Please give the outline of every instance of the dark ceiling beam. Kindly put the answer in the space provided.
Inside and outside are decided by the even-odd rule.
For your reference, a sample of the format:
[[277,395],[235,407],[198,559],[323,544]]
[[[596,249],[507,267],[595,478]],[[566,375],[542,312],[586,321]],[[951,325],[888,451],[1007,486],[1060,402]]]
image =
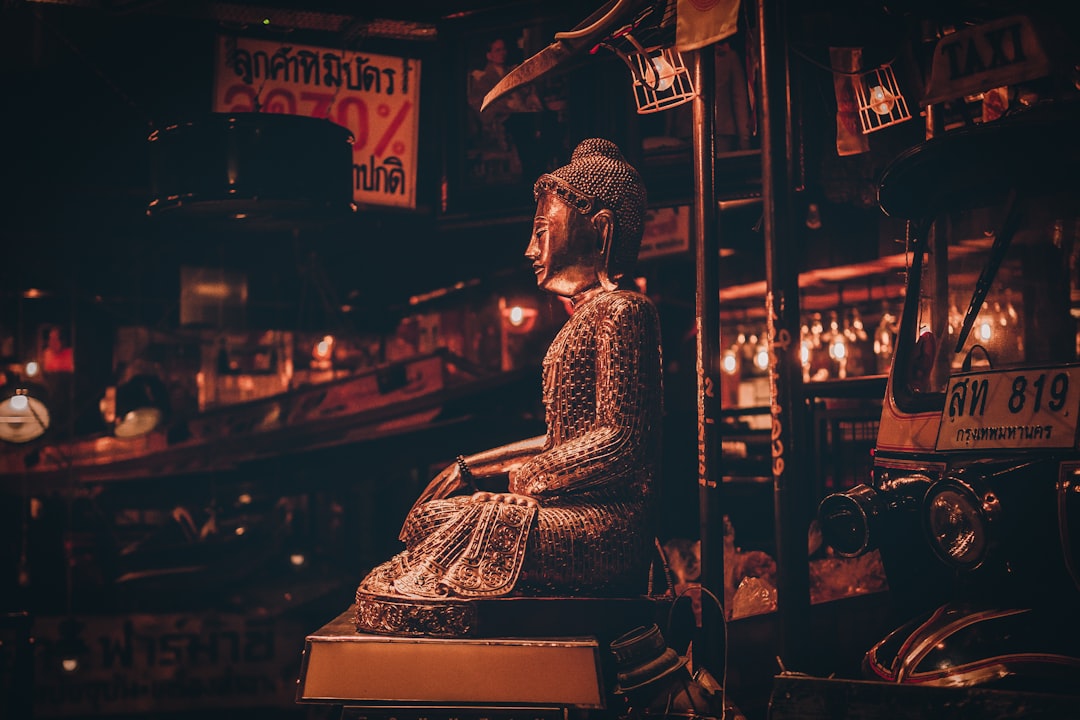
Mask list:
[[95,10],[114,15],[151,14],[212,21],[226,27],[316,31],[342,34],[350,38],[374,38],[411,41],[434,41],[437,36],[435,23],[422,20],[379,17],[371,17],[369,12],[346,13],[332,9],[310,8],[311,4],[295,2],[280,6],[239,2],[186,2],[178,0],[26,0],[30,3],[75,7]]

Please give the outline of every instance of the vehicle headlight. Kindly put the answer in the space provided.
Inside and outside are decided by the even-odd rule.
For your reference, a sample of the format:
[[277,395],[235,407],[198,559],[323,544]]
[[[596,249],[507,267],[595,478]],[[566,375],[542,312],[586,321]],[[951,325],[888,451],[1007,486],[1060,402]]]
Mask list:
[[935,485],[927,493],[924,506],[926,526],[932,548],[939,557],[949,565],[962,570],[974,570],[985,560],[990,541],[988,508],[986,504],[994,499],[981,498],[968,486],[952,482],[943,482]]
[[821,501],[818,511],[818,519],[821,529],[822,541],[829,546],[839,555],[845,557],[855,557],[872,549],[874,545],[872,527],[881,511],[881,506],[877,491],[866,485],[859,485],[844,492],[828,495]]

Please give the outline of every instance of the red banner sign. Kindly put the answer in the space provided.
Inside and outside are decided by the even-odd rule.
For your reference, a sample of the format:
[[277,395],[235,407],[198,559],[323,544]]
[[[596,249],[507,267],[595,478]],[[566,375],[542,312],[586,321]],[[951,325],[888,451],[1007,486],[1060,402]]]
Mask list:
[[262,112],[292,114],[329,119],[353,132],[353,168],[354,202],[365,204],[415,208],[419,105],[420,60],[414,59],[224,36],[217,38],[213,110],[217,112]]

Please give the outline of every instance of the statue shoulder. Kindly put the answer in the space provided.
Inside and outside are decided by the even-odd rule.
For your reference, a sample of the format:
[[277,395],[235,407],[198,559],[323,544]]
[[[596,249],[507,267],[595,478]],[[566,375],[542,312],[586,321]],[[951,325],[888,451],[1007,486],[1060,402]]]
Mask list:
[[635,291],[617,290],[605,294],[596,301],[589,315],[597,325],[599,332],[604,333],[614,332],[620,334],[628,332],[637,334],[644,338],[653,338],[659,335],[659,315],[653,302],[645,295]]
[[615,318],[623,315],[632,316],[642,316],[655,317],[657,313],[656,307],[649,297],[637,291],[625,290],[618,290],[607,294],[606,299],[608,312]]

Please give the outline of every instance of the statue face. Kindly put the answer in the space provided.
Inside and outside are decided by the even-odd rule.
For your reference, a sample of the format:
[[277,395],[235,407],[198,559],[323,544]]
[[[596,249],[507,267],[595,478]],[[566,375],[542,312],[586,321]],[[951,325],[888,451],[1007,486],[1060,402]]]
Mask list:
[[571,207],[555,195],[544,193],[538,199],[531,240],[524,255],[532,262],[538,285],[541,289],[565,297],[573,297],[599,284],[597,269],[600,265],[599,234],[591,220]]

